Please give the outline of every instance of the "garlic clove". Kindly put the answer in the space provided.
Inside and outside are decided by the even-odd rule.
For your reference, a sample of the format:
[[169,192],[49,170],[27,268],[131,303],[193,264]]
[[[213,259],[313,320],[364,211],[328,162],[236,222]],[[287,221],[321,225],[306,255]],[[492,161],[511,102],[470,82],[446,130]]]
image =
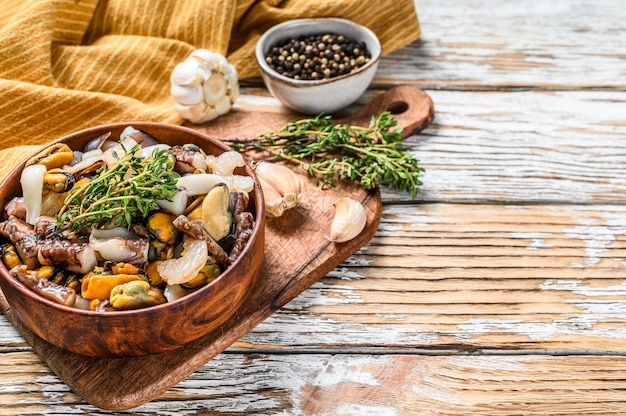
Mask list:
[[266,214],[271,217],[280,217],[284,213],[285,209],[284,199],[280,193],[271,185],[267,182],[261,177],[257,175],[258,180],[263,194],[265,208],[266,210]]
[[260,177],[277,191],[282,196],[285,209],[294,208],[300,202],[302,195],[301,183],[297,175],[290,169],[283,165],[266,162],[259,162],[256,167],[257,176]]
[[349,241],[359,235],[365,227],[367,220],[365,209],[360,202],[348,197],[342,197],[333,204],[335,208],[335,214],[331,224],[330,235],[325,237],[330,241],[338,243]]
[[196,86],[200,85],[203,80],[203,74],[198,62],[193,60],[188,59],[176,65],[170,76],[170,80],[173,85]]
[[203,91],[202,87],[198,86],[189,86],[172,84],[170,91],[172,97],[176,103],[187,106],[197,104],[202,102],[203,98]]
[[195,104],[190,106],[184,105],[178,103],[174,103],[174,107],[180,116],[192,122],[196,122],[193,120],[201,120],[204,116],[204,106]]

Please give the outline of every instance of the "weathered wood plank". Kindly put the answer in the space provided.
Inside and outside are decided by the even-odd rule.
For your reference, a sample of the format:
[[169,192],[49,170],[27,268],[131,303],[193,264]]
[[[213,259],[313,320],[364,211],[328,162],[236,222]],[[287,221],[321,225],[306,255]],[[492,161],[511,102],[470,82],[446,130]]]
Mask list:
[[559,0],[548,2],[533,0],[510,0],[495,2],[478,0],[441,2],[436,0],[418,0],[416,6],[422,28],[422,37],[412,44],[387,56],[381,62],[374,85],[383,86],[407,83],[430,89],[480,90],[507,89],[610,89],[623,90],[626,86],[625,44],[623,33],[626,29],[623,3],[619,0],[579,0],[575,1]]
[[[434,356],[391,354],[387,355],[315,354],[276,355],[227,353],[220,355],[202,367],[190,377],[154,401],[126,412],[139,416],[160,414],[193,415],[201,414],[224,415],[257,415],[278,414],[301,415],[357,415],[361,416],[400,415],[514,415],[525,414],[542,415],[621,414],[626,404],[623,387],[626,381],[626,361],[620,356],[574,356],[556,357],[536,355],[524,356],[476,356],[472,355]],[[31,353],[0,354],[0,415],[30,414],[35,415],[72,414],[111,415],[83,402],[75,395]]]
[[428,204],[417,206],[385,206],[379,230],[373,241],[319,282],[296,298],[242,339],[243,345],[268,346],[307,346],[320,348],[325,345],[357,346],[480,349],[484,348],[570,350],[624,350],[626,346],[626,302],[624,237],[626,210],[625,206],[497,205],[477,205]]
[[[420,134],[405,141],[426,167],[420,200],[462,201],[471,202],[490,200],[501,201],[559,203],[584,203],[623,202],[626,194],[626,177],[622,168],[626,133],[625,112],[626,92],[519,92],[513,93],[428,91],[435,103],[436,115],[433,124]],[[384,194],[384,200],[391,200],[390,194]]]

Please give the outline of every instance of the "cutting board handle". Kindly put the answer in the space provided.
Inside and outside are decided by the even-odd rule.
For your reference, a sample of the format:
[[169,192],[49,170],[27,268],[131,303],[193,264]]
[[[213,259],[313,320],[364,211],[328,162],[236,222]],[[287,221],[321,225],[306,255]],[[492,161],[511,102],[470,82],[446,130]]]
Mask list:
[[434,105],[432,100],[424,91],[412,86],[396,86],[379,95],[352,115],[340,120],[343,123],[362,126],[369,125],[370,120],[373,115],[377,116],[388,110],[398,122],[398,128],[403,128],[403,138],[418,133],[430,124],[434,117]]

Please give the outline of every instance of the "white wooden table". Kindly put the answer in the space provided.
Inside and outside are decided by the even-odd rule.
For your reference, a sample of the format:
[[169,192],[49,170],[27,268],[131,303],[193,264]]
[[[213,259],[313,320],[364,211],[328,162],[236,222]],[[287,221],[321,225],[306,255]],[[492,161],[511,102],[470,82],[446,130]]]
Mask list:
[[[448,0],[417,0],[417,8],[423,30],[422,39],[384,58],[372,87],[359,103],[365,103],[390,86],[409,84],[423,89],[434,99],[436,116],[432,126],[406,141],[426,169],[419,199],[382,189],[384,208],[379,231],[369,244],[198,371],[154,401],[124,413],[142,415],[465,415],[626,414],[626,163],[626,8],[621,0]],[[50,371],[6,319],[0,315],[0,415],[110,414],[82,401]],[[281,108],[261,85],[244,88],[238,105],[245,108]]]

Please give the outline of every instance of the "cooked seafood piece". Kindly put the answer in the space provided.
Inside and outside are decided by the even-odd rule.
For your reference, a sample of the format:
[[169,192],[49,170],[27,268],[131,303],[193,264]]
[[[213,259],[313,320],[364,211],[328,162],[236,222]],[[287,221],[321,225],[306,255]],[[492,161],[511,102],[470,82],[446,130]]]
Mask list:
[[[60,193],[54,192],[43,192],[43,195],[41,203],[41,215],[52,216],[56,215],[64,204],[67,192]],[[81,183],[79,180],[75,185]]]
[[184,238],[184,251],[181,257],[163,261],[157,265],[157,271],[161,278],[169,284],[179,284],[188,282],[195,278],[206,264],[209,259],[207,249],[207,242],[202,239],[197,239],[186,235]]
[[183,297],[188,294],[191,290],[186,289],[181,285],[175,284],[173,285],[166,285],[163,291],[164,295],[169,303]]
[[51,216],[43,216],[38,217],[34,225],[34,230],[37,238],[42,239],[51,238],[55,236],[57,229],[57,223],[55,218]]
[[224,178],[215,174],[204,173],[200,174],[193,174],[181,176],[177,181],[177,188],[186,190],[189,197],[192,196],[206,194],[216,186],[220,184],[225,184],[226,182]]
[[78,244],[62,238],[54,238],[50,239],[38,240],[39,245],[38,260],[43,265],[54,265],[76,273],[85,274],[94,268],[97,264],[97,259],[95,251],[89,244]]
[[217,263],[222,266],[226,266],[230,264],[228,255],[222,247],[208,234],[203,225],[202,221],[196,220],[191,221],[185,215],[180,215],[174,220],[174,224],[179,230],[192,237],[199,240],[203,240],[207,242],[207,248],[209,253]]
[[25,167],[35,164],[44,165],[48,170],[61,167],[70,164],[74,159],[74,152],[67,144],[61,143],[57,143],[47,147],[32,157],[26,162]]
[[26,206],[23,197],[13,197],[7,204],[4,208],[5,218],[9,218],[10,216],[14,216],[20,219],[25,220],[26,216]]
[[229,262],[232,263],[238,258],[251,236],[254,225],[254,218],[250,212],[241,212],[236,218],[236,227],[234,244],[229,255]]
[[10,273],[18,279],[22,283],[41,296],[52,301],[68,306],[73,306],[76,299],[76,293],[74,289],[54,283],[45,278],[41,278],[38,276],[36,271],[29,271],[26,265],[21,265],[11,269]]
[[87,299],[109,299],[112,291],[116,286],[130,282],[139,280],[146,281],[146,277],[136,274],[115,274],[105,273],[100,267],[96,267],[95,269],[84,276],[81,282],[81,296]]
[[36,269],[40,264],[38,257],[38,250],[39,252],[38,241],[34,228],[25,221],[14,216],[10,216],[6,221],[0,223],[0,234],[12,242],[16,249],[20,257],[28,269]]
[[45,188],[53,192],[60,193],[66,192],[70,190],[74,185],[76,181],[74,175],[66,170],[58,168],[56,168],[47,171],[44,175],[43,180]]
[[158,305],[167,302],[167,300],[161,291],[157,288],[151,287],[149,283],[145,281],[137,280],[116,286],[112,291],[109,299],[111,306],[115,309],[125,310],[141,308]]
[[86,153],[101,149],[104,143],[111,137],[112,133],[110,132],[106,132],[97,137],[90,140],[84,145],[83,149],[83,153]]
[[97,170],[106,165],[106,161],[104,155],[100,155],[83,159],[78,163],[74,165],[70,166],[66,166],[65,169],[70,173],[78,180],[86,176],[93,176]]
[[159,212],[151,215],[148,219],[147,229],[148,233],[159,241],[166,244],[171,245],[175,244],[180,234],[179,230],[173,225],[174,216],[170,214]]
[[118,262],[124,262],[134,264],[142,264],[147,262],[148,258],[150,242],[149,238],[143,238],[135,235],[131,236],[115,236],[107,237],[106,234],[94,232],[94,229],[89,238],[89,244],[103,259]]
[[199,170],[206,171],[207,167],[206,156],[197,146],[193,147],[189,146],[184,147],[178,146],[174,146],[167,151],[176,158],[176,162],[173,170],[181,174],[193,173]]
[[41,214],[43,194],[43,179],[47,169],[43,164],[34,164],[24,168],[21,175],[20,180],[23,192],[23,196],[26,209],[26,222],[33,225],[37,217]]
[[2,259],[5,265],[9,270],[14,267],[21,265],[23,263],[14,245],[10,243],[6,243],[2,245]]
[[214,240],[219,241],[228,235],[231,229],[232,219],[232,215],[230,211],[230,196],[228,188],[225,184],[219,184],[212,188],[208,193],[204,199],[202,205],[202,222],[205,229]]
[[209,257],[209,261],[205,264],[194,278],[187,282],[181,284],[183,287],[191,289],[199,287],[204,285],[212,281],[219,276],[221,272],[220,267]]
[[143,147],[153,146],[160,144],[160,141],[146,132],[136,129],[131,126],[129,126],[124,129],[120,135],[120,139],[122,140],[128,137],[131,138],[138,143]]
[[129,136],[120,139],[120,141],[113,146],[107,149],[102,155],[108,166],[111,167],[115,165],[118,160],[114,155],[121,155],[128,152],[132,149],[138,144],[136,140]]
[[[233,217],[237,217],[240,213],[245,211],[248,209],[249,199],[249,193],[239,190],[230,192],[230,209],[233,215]],[[235,225],[233,222],[233,226]]]

